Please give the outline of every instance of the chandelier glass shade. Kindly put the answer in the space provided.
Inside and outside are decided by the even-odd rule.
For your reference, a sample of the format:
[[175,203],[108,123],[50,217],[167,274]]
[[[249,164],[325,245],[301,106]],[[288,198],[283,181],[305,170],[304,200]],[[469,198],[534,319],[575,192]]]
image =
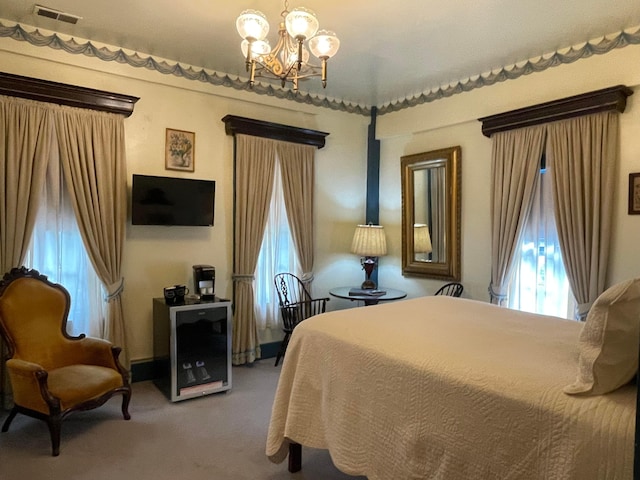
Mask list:
[[[320,75],[324,88],[327,82],[327,61],[337,53],[340,43],[335,33],[327,30],[319,30],[319,23],[313,12],[302,7],[297,7],[290,11],[288,9],[288,2],[285,0],[285,9],[281,12],[282,20],[279,25],[277,42],[273,49],[266,38],[269,32],[269,24],[264,14],[256,10],[244,10],[236,20],[236,27],[242,39],[241,50],[246,62],[246,68],[250,76],[249,82],[252,87],[256,78],[260,77],[280,80],[282,87],[285,88],[287,82],[291,82],[293,89],[297,92],[299,80]],[[309,62],[310,52],[321,61],[320,65],[314,65]]]

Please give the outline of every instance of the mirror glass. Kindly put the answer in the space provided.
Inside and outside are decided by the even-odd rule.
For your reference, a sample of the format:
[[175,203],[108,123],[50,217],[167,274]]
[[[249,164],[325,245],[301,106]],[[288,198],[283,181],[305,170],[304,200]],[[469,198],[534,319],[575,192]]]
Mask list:
[[456,281],[460,281],[460,164],[461,150],[459,146],[401,157],[402,177],[402,223],[403,275],[415,275]]

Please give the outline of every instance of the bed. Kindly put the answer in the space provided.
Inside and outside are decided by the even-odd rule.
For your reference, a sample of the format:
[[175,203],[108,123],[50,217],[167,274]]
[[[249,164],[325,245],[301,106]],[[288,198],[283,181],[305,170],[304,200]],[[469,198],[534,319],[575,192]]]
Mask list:
[[586,323],[520,312],[469,299],[438,296],[418,298],[386,304],[331,312],[308,319],[296,328],[288,347],[274,401],[265,452],[270,460],[279,464],[289,456],[289,471],[300,469],[301,445],[328,450],[336,467],[349,475],[365,475],[369,480],[436,479],[555,479],[633,479],[636,388],[631,380],[637,371],[640,279],[619,284],[604,302],[606,291],[593,306]]

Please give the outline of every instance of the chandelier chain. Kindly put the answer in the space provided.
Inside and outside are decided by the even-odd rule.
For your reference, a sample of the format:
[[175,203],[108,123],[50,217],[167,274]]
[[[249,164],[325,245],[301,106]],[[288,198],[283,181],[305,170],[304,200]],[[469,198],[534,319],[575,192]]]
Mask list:
[[284,9],[280,14],[283,19],[284,20],[289,12],[288,8],[289,4],[288,0],[284,0]]

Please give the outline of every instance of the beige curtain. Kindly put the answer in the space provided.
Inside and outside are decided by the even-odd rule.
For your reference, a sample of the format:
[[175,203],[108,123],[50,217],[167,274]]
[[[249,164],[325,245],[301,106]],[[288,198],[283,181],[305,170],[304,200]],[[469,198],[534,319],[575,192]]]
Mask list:
[[234,317],[232,347],[232,364],[237,365],[252,363],[261,356],[254,307],[254,299],[253,280],[264,232],[272,192],[275,169],[275,141],[267,139],[239,134],[235,138],[235,195],[236,199],[234,261]]
[[302,281],[306,284],[310,284],[313,279],[314,247],[313,212],[314,184],[314,163],[315,147],[311,146],[286,142],[277,142],[277,151],[280,163],[285,203],[289,224],[303,272]]
[[556,223],[564,262],[571,288],[578,304],[578,319],[584,319],[592,304],[604,289],[608,264],[611,228],[618,156],[618,113],[604,112],[548,124],[547,154],[551,160],[551,170],[553,182]]
[[428,218],[427,223],[431,228],[431,238],[432,244],[431,261],[437,263],[445,261],[446,257],[446,241],[442,241],[447,238],[446,215],[432,215],[432,212],[447,212],[447,192],[446,168],[429,168],[427,171],[427,195],[429,203],[428,209],[426,210],[431,218]]
[[123,287],[121,268],[126,218],[126,168],[124,118],[120,115],[63,107],[56,111],[55,118],[61,162],[80,231],[93,266],[108,294],[107,312],[101,336],[124,349],[120,358],[122,364],[128,369],[130,364],[125,333],[121,294]]
[[46,173],[46,168],[51,151],[53,134],[51,111],[36,102],[9,97],[0,96],[0,141],[2,145],[0,152],[0,172],[3,191],[0,197],[0,275],[22,264],[35,222]]
[[[48,109],[35,102],[0,95],[0,183],[3,187],[0,196],[0,277],[14,267],[20,266],[24,260],[37,215],[37,211],[46,173],[46,169],[51,150],[53,134],[51,113]],[[7,407],[11,403],[9,383],[4,366],[4,360],[7,354],[6,347],[0,338],[0,388],[1,406]]]
[[512,267],[515,250],[531,207],[531,202],[539,176],[540,162],[544,146],[545,126],[537,126],[497,133],[492,136],[492,183],[491,188],[492,248],[491,282],[489,288],[491,303],[506,305],[508,280]]

